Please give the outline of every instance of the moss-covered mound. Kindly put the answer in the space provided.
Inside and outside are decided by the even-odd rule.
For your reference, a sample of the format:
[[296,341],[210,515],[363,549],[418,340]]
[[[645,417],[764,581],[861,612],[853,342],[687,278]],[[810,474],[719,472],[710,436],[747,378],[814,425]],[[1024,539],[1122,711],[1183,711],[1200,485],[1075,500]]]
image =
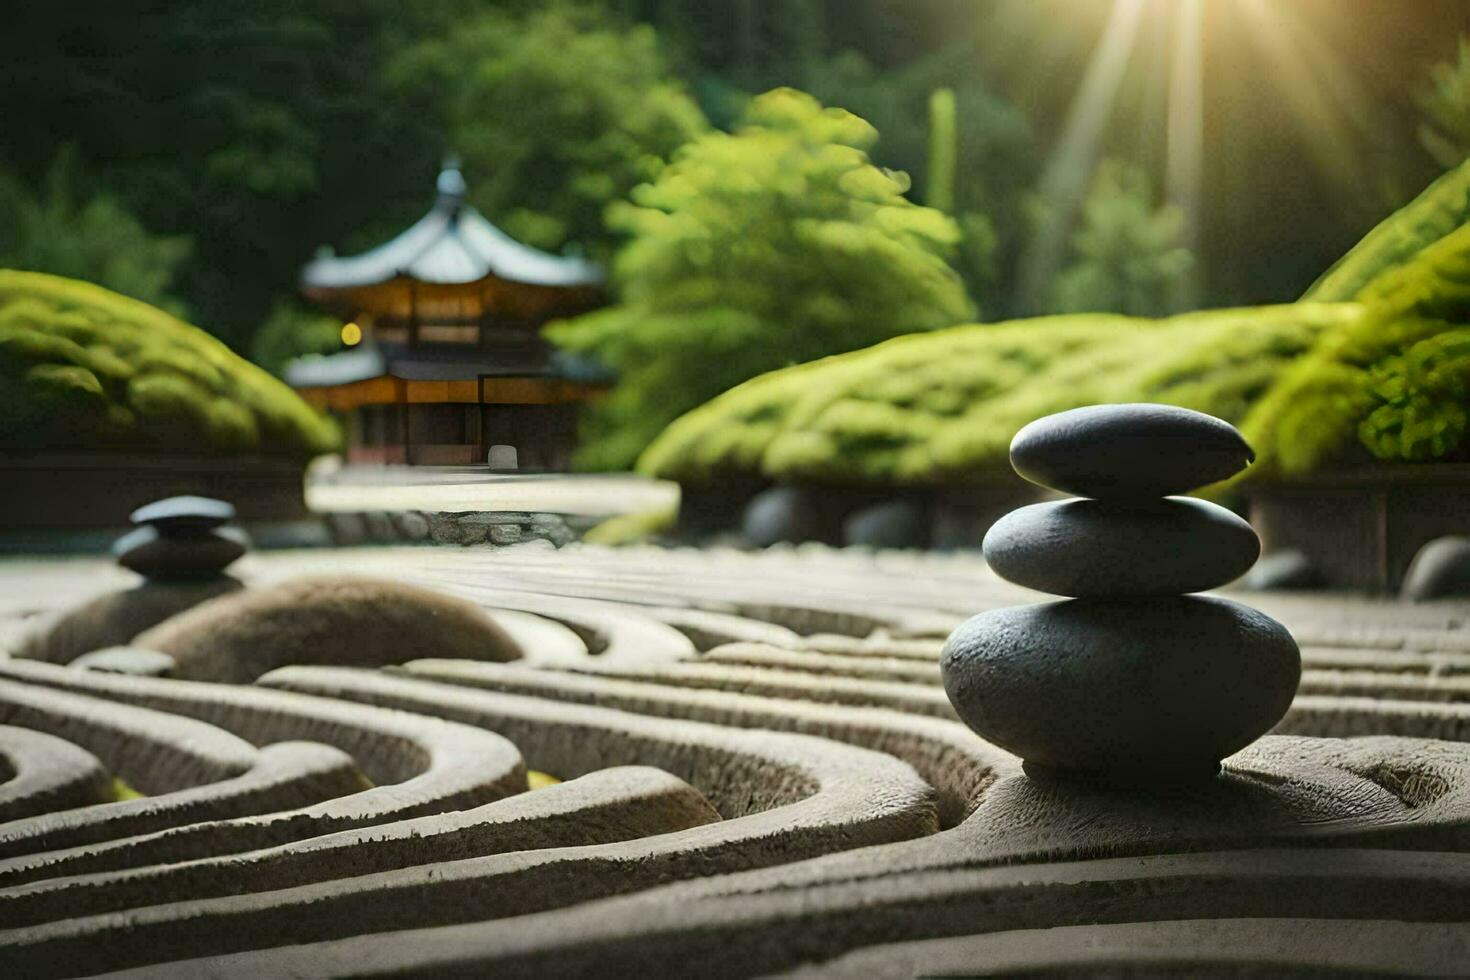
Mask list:
[[88,283],[36,273],[0,269],[0,448],[50,447],[151,449],[195,453],[260,453],[307,457],[335,449],[338,441],[337,429],[277,379],[235,354],[211,336],[151,306]]
[[1454,232],[1470,220],[1470,160],[1435,181],[1413,201],[1385,219],[1325,273],[1301,298],[1314,302],[1354,301],[1364,297],[1378,279],[1413,261],[1421,252]]
[[971,482],[1008,477],[1008,442],[1021,426],[1046,414],[1100,402],[1149,401],[1178,404],[1238,422],[1291,362],[1310,349],[1325,331],[1342,329],[1362,316],[1358,304],[1296,304],[1287,306],[1204,312],[1157,320],[1101,315],[1079,315],[970,326],[904,337],[867,349],[759,376],[676,421],[645,453],[638,464],[641,471],[689,482],[708,481],[732,472],[757,473],[775,479],[902,483]]
[[1261,455],[1256,470],[1261,476],[1293,477],[1327,465],[1379,462],[1470,461],[1470,225],[1464,225],[1434,242],[1407,262],[1399,263],[1374,279],[1360,294],[1367,312],[1361,317],[1325,334],[1309,354],[1295,363],[1247,417],[1243,430]]

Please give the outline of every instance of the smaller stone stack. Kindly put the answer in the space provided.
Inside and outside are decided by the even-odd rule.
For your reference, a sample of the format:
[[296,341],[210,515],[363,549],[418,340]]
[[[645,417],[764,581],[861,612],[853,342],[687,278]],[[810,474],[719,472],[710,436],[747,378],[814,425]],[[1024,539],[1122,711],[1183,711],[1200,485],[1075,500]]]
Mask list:
[[1082,777],[1106,783],[1143,785],[1211,778],[1223,760],[1268,731],[1288,709],[1300,679],[1300,653],[1285,627],[1254,609],[1224,599],[1190,594],[1226,584],[1244,574],[1259,556],[1260,542],[1250,525],[1224,508],[1199,500],[1173,496],[1228,478],[1247,467],[1255,455],[1236,429],[1213,416],[1163,405],[1098,405],[1049,416],[1022,428],[1010,446],[1011,464],[1028,481],[1082,498],[1039,503],[1011,512],[993,526],[983,542],[984,555],[995,573],[1019,585],[1073,598],[1067,601],[993,610],[968,620],[951,635],[941,658],[945,688],[960,717],[985,739],[1021,756],[1032,778]]
[[193,581],[221,576],[225,568],[247,552],[250,542],[244,530],[229,523],[235,518],[235,508],[226,501],[196,496],[177,496],[156,501],[135,510],[129,518],[136,527],[115,542],[112,550],[120,565],[156,582]]

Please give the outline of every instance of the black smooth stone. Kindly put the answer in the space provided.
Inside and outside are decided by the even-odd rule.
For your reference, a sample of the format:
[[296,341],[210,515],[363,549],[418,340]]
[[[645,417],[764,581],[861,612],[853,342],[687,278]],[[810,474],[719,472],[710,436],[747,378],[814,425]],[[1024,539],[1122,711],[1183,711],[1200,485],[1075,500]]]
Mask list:
[[157,526],[163,533],[203,531],[224,525],[235,518],[236,510],[230,503],[217,499],[191,495],[181,495],[152,502],[137,509],[129,516],[133,524]]
[[1179,494],[1229,478],[1255,460],[1254,452],[1234,426],[1211,415],[1171,406],[1151,404],[1096,405],[1054,414],[1028,424],[1017,433],[1010,446],[1010,460],[1015,471],[1028,481],[1056,490],[1086,497],[1116,499],[1146,499]]
[[1094,779],[1124,783],[1177,782],[1202,778],[1218,771],[1218,763],[1268,731],[1288,710],[1300,678],[1300,653],[1284,626],[1254,609],[1216,597],[1188,596],[1122,599],[1081,599],[988,611],[965,622],[950,637],[940,657],[945,690],[962,720],[987,740],[1022,757],[1029,769],[1047,773],[1080,773]]
[[233,526],[217,527],[183,537],[170,536],[153,525],[144,525],[119,538],[112,547],[119,564],[150,579],[162,580],[196,578],[215,575],[247,552],[250,540],[243,530]]
[[1247,572],[1260,554],[1260,540],[1249,524],[1229,510],[1201,500],[1173,496],[1162,500],[1133,503],[1078,499],[1039,503],[1014,510],[992,525],[983,542],[983,553],[992,570],[1008,581],[1044,592],[1072,597],[1173,595],[1203,591],[1229,583]]

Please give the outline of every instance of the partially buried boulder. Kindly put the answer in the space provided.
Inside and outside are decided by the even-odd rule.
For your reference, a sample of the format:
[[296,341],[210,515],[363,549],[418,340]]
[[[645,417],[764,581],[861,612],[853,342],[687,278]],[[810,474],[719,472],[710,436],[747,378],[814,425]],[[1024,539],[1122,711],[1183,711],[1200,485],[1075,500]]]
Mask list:
[[801,543],[809,541],[826,541],[835,537],[831,518],[824,515],[823,508],[815,493],[806,488],[793,486],[776,486],[764,490],[750,500],[743,515],[741,529],[744,536],[753,546],[762,548],[781,543]]
[[1411,601],[1423,601],[1439,598],[1470,595],[1470,537],[1458,536],[1444,536],[1433,540],[1423,546],[1415,555],[1407,571],[1401,587],[1401,598]]
[[242,583],[234,578],[222,575],[200,580],[166,581],[147,581],[135,587],[104,594],[51,620],[22,640],[16,652],[17,656],[56,663],[68,663],[85,653],[103,648],[128,644],[138,634],[203,602],[242,590]]
[[1319,589],[1325,584],[1321,573],[1306,554],[1297,549],[1286,549],[1273,552],[1263,557],[1245,577],[1242,583],[1245,588],[1258,591]]
[[158,625],[135,639],[132,645],[167,653],[175,659],[174,677],[245,684],[274,668],[295,664],[375,667],[423,658],[503,661],[518,659],[522,653],[513,639],[480,608],[465,601],[398,582],[355,577],[312,577],[212,600]]
[[892,500],[861,509],[848,516],[844,523],[844,543],[849,546],[882,549],[911,549],[925,547],[928,543],[928,528],[922,508],[913,502],[904,500]]

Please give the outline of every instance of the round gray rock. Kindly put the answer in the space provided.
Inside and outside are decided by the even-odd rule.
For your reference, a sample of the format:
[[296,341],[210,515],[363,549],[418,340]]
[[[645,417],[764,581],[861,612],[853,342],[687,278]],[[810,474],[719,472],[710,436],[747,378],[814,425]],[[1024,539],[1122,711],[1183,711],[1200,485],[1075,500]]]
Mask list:
[[927,544],[928,530],[922,508],[910,501],[894,500],[870,506],[854,512],[844,521],[843,536],[845,545],[880,549],[910,549],[923,547]]
[[1171,406],[1150,404],[1122,404],[1085,407],[1048,416],[1024,426],[1011,442],[1010,459],[1015,472],[1035,484],[1078,496],[1114,499],[1148,499],[1183,493],[1233,476],[1254,461],[1254,452],[1234,426],[1211,415]]
[[146,524],[131,531],[114,542],[113,551],[119,564],[150,579],[169,580],[209,577],[218,574],[227,566],[245,554],[250,540],[243,530],[229,525],[191,532],[186,536],[176,536],[152,524]]
[[1445,597],[1470,595],[1470,536],[1444,536],[1428,542],[1414,556],[1403,580],[1400,593],[1402,598],[1411,601],[1422,601]]
[[1260,540],[1247,522],[1225,508],[1200,500],[1176,497],[1155,501],[1131,503],[1081,499],[1046,502],[1019,508],[996,522],[984,537],[983,552],[993,571],[1010,582],[1045,592],[1073,597],[1173,595],[1202,591],[1226,584],[1244,574],[1260,555]]
[[951,635],[940,657],[944,686],[961,719],[985,739],[1024,758],[1028,772],[1089,774],[1107,781],[1133,783],[1174,782],[1213,776],[1221,761],[1268,731],[1287,712],[1300,678],[1300,653],[1286,627],[1256,610],[1217,597],[1082,599],[989,611],[967,621]]
[[814,493],[802,487],[788,486],[776,486],[762,491],[750,500],[743,515],[741,530],[746,539],[756,547],[766,547],[783,542],[796,543],[825,540],[830,536],[829,520],[824,518],[822,509]]
[[1273,552],[1262,557],[1246,576],[1242,584],[1245,588],[1259,591],[1320,589],[1325,583],[1322,574],[1305,553],[1295,549],[1286,549]]

